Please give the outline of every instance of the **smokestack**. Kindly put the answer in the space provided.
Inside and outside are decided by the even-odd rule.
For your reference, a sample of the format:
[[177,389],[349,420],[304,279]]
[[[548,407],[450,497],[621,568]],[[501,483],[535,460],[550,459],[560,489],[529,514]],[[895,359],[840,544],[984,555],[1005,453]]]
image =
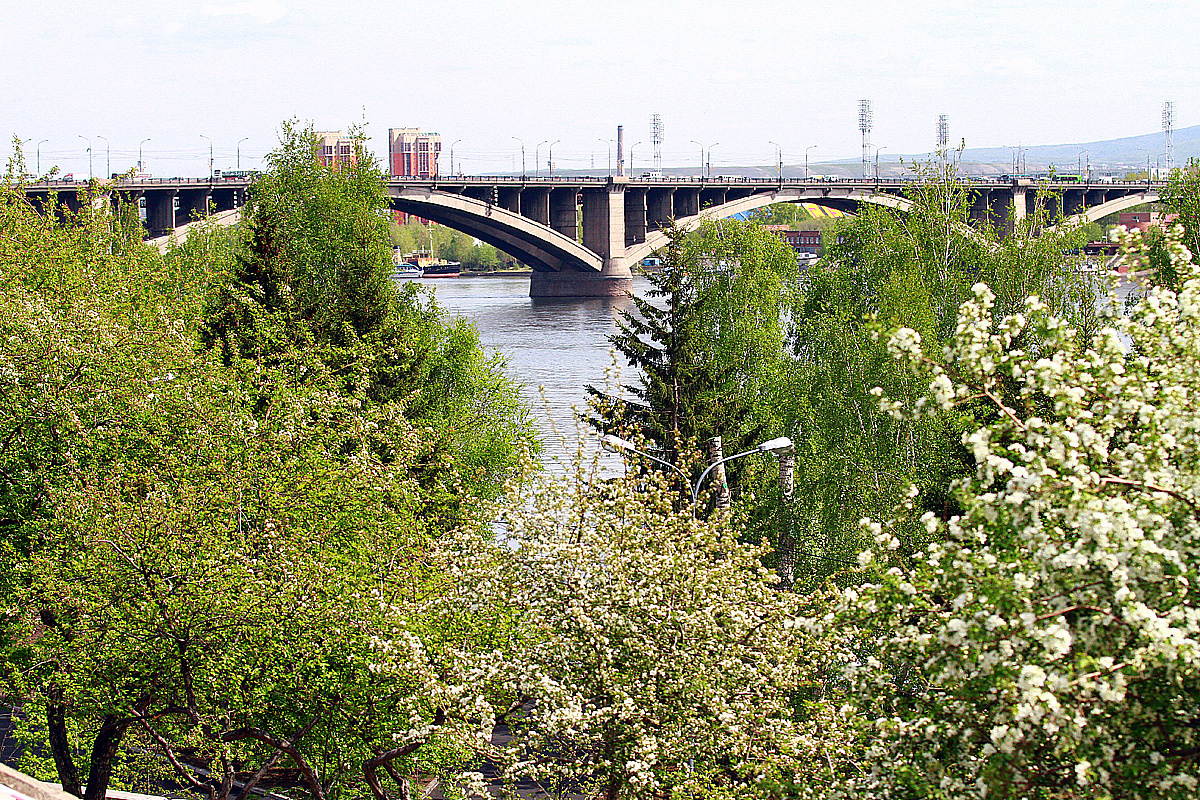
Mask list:
[[617,176],[624,176],[623,147],[623,126],[617,126]]

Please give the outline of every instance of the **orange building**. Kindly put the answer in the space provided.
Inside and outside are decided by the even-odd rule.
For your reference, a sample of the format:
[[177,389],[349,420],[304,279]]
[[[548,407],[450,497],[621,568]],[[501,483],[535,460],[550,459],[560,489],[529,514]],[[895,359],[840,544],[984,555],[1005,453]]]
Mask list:
[[415,128],[403,128],[401,129],[389,129],[389,169],[391,177],[413,177],[429,179],[438,177],[438,158],[441,148],[441,136],[436,133],[427,133]]

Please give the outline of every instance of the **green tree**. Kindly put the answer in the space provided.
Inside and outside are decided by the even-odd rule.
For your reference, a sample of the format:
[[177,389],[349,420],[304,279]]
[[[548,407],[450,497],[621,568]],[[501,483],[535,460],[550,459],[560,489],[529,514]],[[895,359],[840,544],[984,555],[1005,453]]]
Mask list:
[[[889,342],[894,356],[909,369],[933,370],[924,402],[888,406],[904,417],[923,416],[983,397],[997,413],[967,436],[974,468],[954,484],[963,512],[946,522],[927,512],[923,521],[938,540],[916,558],[904,558],[893,522],[869,522],[863,585],[841,592],[826,615],[806,621],[837,639],[857,638],[861,655],[844,663],[845,695],[830,697],[856,721],[865,757],[861,773],[847,774],[841,790],[854,796],[1190,798],[1199,786],[1195,703],[1200,623],[1191,587],[1197,579],[1197,451],[1195,394],[1200,277],[1188,251],[1173,233],[1166,246],[1182,279],[1182,290],[1156,286],[1126,319],[1114,295],[1102,329],[1087,339],[1035,297],[1020,312],[995,320],[993,293],[981,282],[965,305],[940,364],[930,364],[915,330],[901,328]],[[1144,262],[1149,253],[1134,237],[1134,261]]]
[[770,401],[798,446],[796,491],[793,502],[798,575],[808,587],[852,562],[864,545],[857,521],[866,516],[882,516],[907,501],[907,488],[915,485],[919,493],[902,539],[907,550],[923,547],[928,538],[915,516],[929,510],[946,519],[959,511],[947,488],[952,480],[971,468],[970,455],[957,441],[975,420],[972,415],[993,413],[967,405],[947,414],[900,421],[880,411],[874,391],[878,386],[890,397],[915,399],[923,392],[920,378],[897,366],[885,347],[886,334],[902,326],[916,330],[930,353],[936,353],[955,331],[958,306],[970,296],[970,286],[981,279],[995,288],[997,316],[1019,311],[1026,295],[1037,294],[1088,332],[1096,329],[1094,285],[1077,273],[1067,252],[1081,247],[1081,234],[1068,226],[1053,227],[1043,205],[1007,236],[970,221],[971,196],[950,174],[927,170],[909,193],[911,210],[865,207],[857,218],[844,220],[827,240],[826,256],[803,277],[803,299],[793,319],[794,363]]
[[646,443],[655,454],[684,468],[683,454],[719,435],[727,452],[741,451],[777,434],[767,430],[761,402],[784,358],[785,316],[795,292],[797,273],[795,255],[776,237],[755,224],[728,219],[703,224],[694,234],[672,229],[669,244],[659,252],[663,269],[646,277],[651,284],[646,299],[634,298],[634,311],[626,314],[611,342],[637,372],[636,381],[621,386],[627,396],[610,397],[594,387],[587,387],[594,401],[590,424],[602,432],[634,437]]

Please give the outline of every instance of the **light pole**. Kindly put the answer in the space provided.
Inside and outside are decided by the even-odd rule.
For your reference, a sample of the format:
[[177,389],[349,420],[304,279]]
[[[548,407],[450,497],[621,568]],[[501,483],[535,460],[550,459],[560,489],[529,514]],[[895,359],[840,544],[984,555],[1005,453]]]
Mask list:
[[703,176],[705,168],[705,151],[704,146],[701,142],[694,140],[689,140],[690,142],[699,146],[700,148],[700,156],[701,176]]
[[105,141],[106,147],[106,179],[111,178],[111,152],[108,140],[102,136],[98,135],[95,137]]
[[634,148],[642,143],[640,141],[630,146],[630,176],[632,176],[634,172]]
[[244,137],[238,140],[236,147],[236,168],[240,173],[240,145],[242,142],[247,141],[249,137]]
[[540,146],[548,143],[549,140],[544,140],[535,146],[535,179],[540,176],[540,169],[539,158]]
[[675,465],[639,449],[631,442],[611,434],[605,434],[600,441],[604,448],[614,452],[628,452],[637,454],[661,464],[675,471],[690,489],[692,500],[692,513],[694,518],[698,505],[699,491],[705,479],[713,469],[728,462],[753,454],[769,452],[776,455],[780,455],[792,452],[795,448],[789,437],[780,437],[766,441],[749,450],[717,460],[708,466],[693,486],[684,471]]
[[522,181],[524,181],[526,176],[525,157],[525,152],[523,140],[517,137],[513,136],[510,138],[512,138],[520,143],[521,150],[522,166]]
[[453,177],[455,173],[454,168],[454,158],[453,154],[454,150],[454,146],[462,141],[461,139],[452,142],[449,149],[450,151],[450,176]]
[[138,171],[140,172],[144,171],[143,154],[143,146],[146,142],[151,141],[151,138],[146,138],[139,143],[138,166]]
[[769,140],[769,143],[775,146],[776,150],[776,158],[778,170],[778,178],[781,183],[782,181],[782,168],[783,164],[782,159],[782,151],[781,147],[778,143]]
[[808,154],[810,150],[816,148],[818,145],[813,145],[807,147],[805,151],[805,180],[807,181],[809,178],[809,158]]
[[718,143],[713,143],[708,146],[708,156],[706,161],[707,165],[707,169],[708,177],[711,177],[712,171],[712,158],[711,151],[714,147],[719,145],[721,143],[717,142]]
[[877,185],[880,179],[879,168],[879,154],[881,150],[886,149],[886,146],[883,146],[876,148],[875,159],[875,181]]
[[77,137],[85,140],[88,146],[86,151],[88,156],[89,170],[89,182],[93,179],[92,162],[92,146],[89,138],[78,134]]
[[601,138],[597,140],[606,143],[607,148],[607,172],[610,177],[612,173],[612,157],[611,148],[614,140]]
[[548,150],[548,166],[549,174],[552,178],[553,174],[553,161],[552,154],[553,146],[562,140],[556,140],[550,144]]
[[40,144],[50,141],[47,139],[43,139],[38,142],[36,148],[36,170],[39,177],[41,177],[40,162]]
[[201,134],[200,137],[205,139],[209,141],[210,147],[210,154],[209,175],[208,177],[210,182],[213,177],[213,144],[211,138],[205,135]]

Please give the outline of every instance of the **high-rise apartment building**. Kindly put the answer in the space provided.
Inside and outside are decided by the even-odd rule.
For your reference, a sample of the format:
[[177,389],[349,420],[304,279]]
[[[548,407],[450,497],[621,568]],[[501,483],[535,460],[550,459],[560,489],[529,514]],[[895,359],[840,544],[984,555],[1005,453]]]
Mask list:
[[325,164],[339,168],[344,165],[353,165],[356,161],[353,140],[344,136],[342,131],[334,132],[316,132],[319,144],[319,155]]
[[439,134],[423,132],[415,128],[389,129],[389,168],[391,177],[407,177],[434,178],[438,177],[438,158],[441,148],[441,138]]

